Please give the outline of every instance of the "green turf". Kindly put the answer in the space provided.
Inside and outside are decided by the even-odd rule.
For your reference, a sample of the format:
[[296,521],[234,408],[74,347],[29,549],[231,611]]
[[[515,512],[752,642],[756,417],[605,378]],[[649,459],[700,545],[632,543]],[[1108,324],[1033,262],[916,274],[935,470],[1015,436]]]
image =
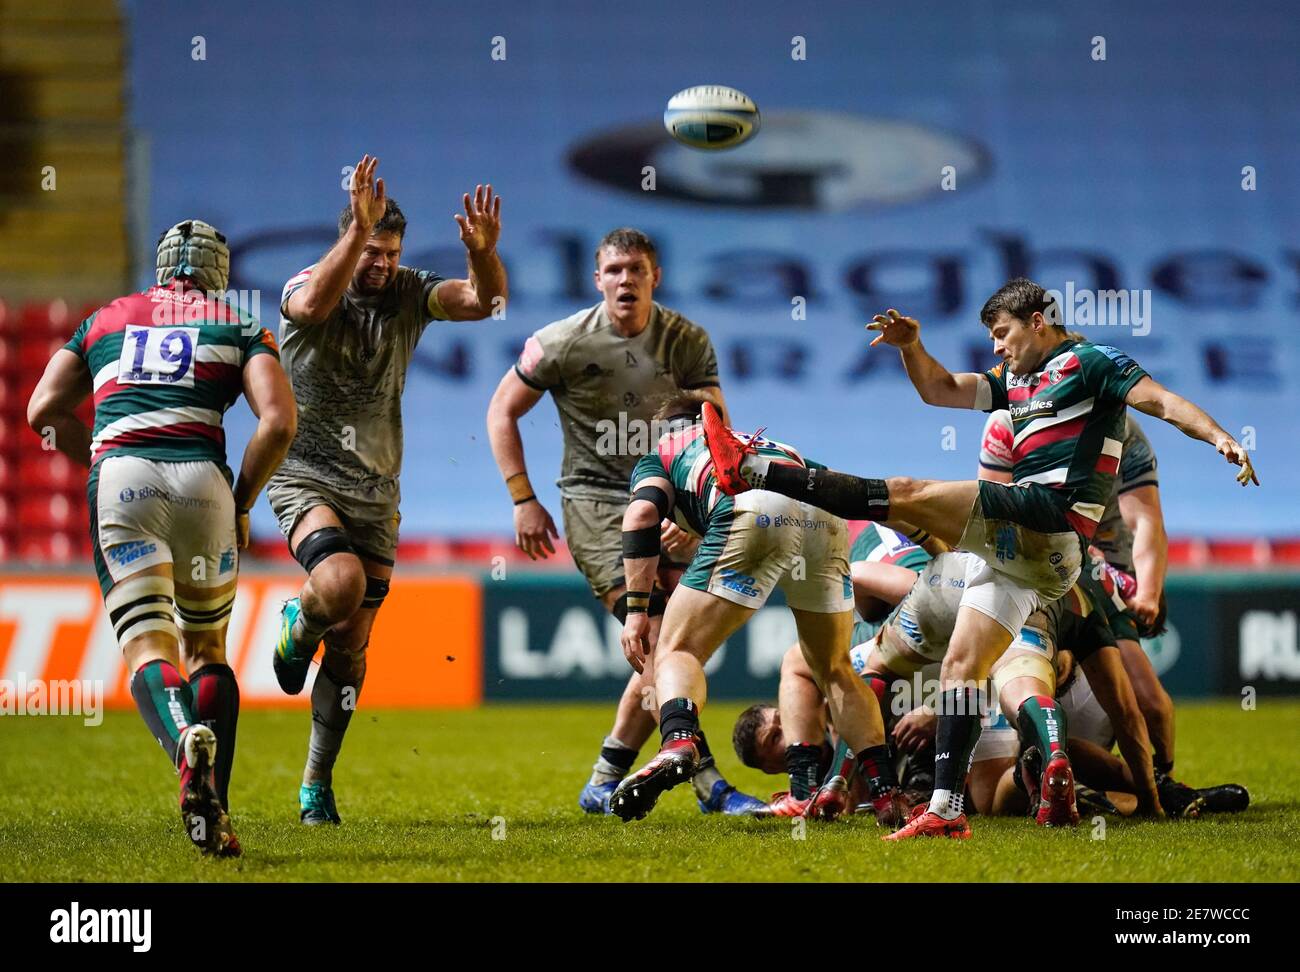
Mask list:
[[[233,797],[235,822],[247,854],[239,862],[202,860],[185,840],[175,808],[175,779],[134,711],[109,713],[102,726],[87,729],[78,718],[6,717],[0,724],[0,879],[45,881],[612,881],[1028,881],[1293,881],[1300,877],[1300,777],[1294,747],[1300,735],[1300,703],[1264,700],[1254,712],[1226,703],[1181,705],[1178,716],[1179,775],[1196,785],[1238,780],[1249,787],[1254,801],[1245,814],[1183,823],[1108,822],[1103,840],[1087,824],[1072,832],[1046,832],[1021,819],[975,819],[973,840],[884,844],[867,818],[807,826],[802,840],[790,821],[703,817],[685,785],[667,794],[647,820],[630,824],[579,813],[575,800],[612,712],[609,706],[497,706],[466,712],[358,712],[335,778],[343,827],[306,829],[297,823],[296,794],[310,718],[303,712],[246,711],[241,722]],[[783,781],[740,768],[728,751],[720,761],[741,788],[767,796]],[[704,722],[722,746],[738,705],[710,704]]]

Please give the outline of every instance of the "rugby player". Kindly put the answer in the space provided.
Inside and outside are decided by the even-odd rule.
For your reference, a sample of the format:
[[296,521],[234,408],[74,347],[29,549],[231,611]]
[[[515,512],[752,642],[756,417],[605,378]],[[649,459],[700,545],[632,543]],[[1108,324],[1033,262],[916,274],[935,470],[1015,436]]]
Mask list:
[[[1115,644],[1102,612],[1082,586],[1076,584],[1065,597],[1032,614],[1004,654],[990,668],[994,703],[983,719],[983,728],[995,730],[1006,724],[1010,734],[981,734],[971,760],[981,771],[969,779],[969,790],[978,812],[990,813],[999,777],[1013,766],[1018,751],[1031,747],[1065,760],[1066,716],[1053,697],[1056,685],[1055,653],[1058,645],[1069,645],[1082,666],[1090,671],[1100,690],[1097,697],[1115,726],[1144,813],[1160,814],[1145,725],[1116,651],[1102,653]],[[962,603],[964,584],[983,568],[972,552],[941,553],[924,567],[910,592],[880,631],[850,651],[854,668],[881,701],[886,724],[890,714],[884,701],[897,679],[908,680],[924,667],[941,661]],[[782,668],[781,711],[774,725],[765,727],[765,746],[772,746],[776,733],[821,715],[821,699],[809,691],[797,660],[788,656]],[[1034,809],[1038,824],[1071,827],[1078,819],[1070,774],[1042,774]],[[954,821],[946,835],[957,839],[971,835],[963,815]],[[916,727],[908,724],[903,731],[909,736]]]
[[[1040,286],[1022,278],[1010,281],[989,298],[980,314],[1001,363],[989,372],[952,374],[923,349],[918,322],[891,309],[866,326],[880,332],[872,342],[897,346],[910,379],[926,403],[950,407],[1011,410],[1021,448],[1016,455],[1012,485],[984,481],[944,482],[905,478],[864,479],[829,470],[805,468],[753,451],[706,405],[704,425],[719,487],[731,495],[758,488],[794,497],[847,519],[907,520],[949,544],[975,553],[986,563],[983,573],[969,579],[942,671],[936,747],[936,785],[929,812],[914,817],[898,836],[944,835],[961,814],[964,777],[980,728],[979,686],[1031,613],[1065,594],[1078,578],[1082,563],[1081,539],[1091,539],[1108,499],[1119,460],[1126,404],[1170,422],[1192,437],[1208,442],[1239,469],[1240,484],[1259,483],[1246,450],[1199,407],[1164,388],[1127,356],[1113,348],[1074,341],[1045,315],[1056,317],[1052,300]],[[991,602],[1011,598],[1016,606],[999,617]],[[1065,768],[1047,766],[1048,775]]]
[[[539,330],[529,338],[517,363],[504,375],[487,411],[487,427],[493,452],[514,504],[516,544],[533,559],[554,554],[555,524],[529,480],[518,421],[549,392],[561,417],[564,445],[560,487],[565,539],[594,596],[621,622],[626,616],[621,530],[629,478],[638,459],[660,436],[652,427],[654,413],[665,401],[685,390],[698,391],[723,409],[716,354],[706,331],[652,298],[663,277],[653,240],[633,228],[619,228],[608,233],[596,247],[594,281],[602,301]],[[651,684],[649,677],[633,671],[619,701],[614,722],[579,799],[580,808],[591,813],[608,813],[610,794],[632,766],[642,746],[654,731],[656,709],[642,688]],[[761,807],[763,802],[739,792],[722,777],[701,733],[701,764],[692,783],[704,812],[746,813]],[[653,646],[666,600],[691,553],[679,528],[664,523],[664,554],[649,607],[650,641]]]
[[[204,853],[236,857],[241,851],[227,812],[239,706],[238,687],[225,655],[226,630],[236,592],[239,550],[248,546],[248,511],[286,451],[295,432],[296,408],[271,335],[251,316],[223,300],[230,268],[226,238],[205,222],[193,218],[172,226],[159,238],[155,287],[111,301],[82,322],[70,341],[53,355],[28,404],[28,423],[71,459],[89,468],[88,491],[93,560],[106,606],[130,676],[130,691],[146,724],[180,775],[180,811],[187,835]],[[222,415],[243,393],[258,420],[235,484],[226,460]],[[94,433],[74,414],[78,404],[93,393]],[[188,681],[178,671],[183,656]]]
[[[779,677],[778,706],[753,705],[740,714],[733,728],[732,745],[743,764],[774,774],[785,772],[789,779],[789,790],[774,795],[761,815],[787,816],[802,815],[809,809],[809,801],[821,786],[846,791],[853,786],[855,765],[847,747],[828,736],[825,700],[797,641],[783,656]],[[853,625],[851,644],[855,646],[870,640],[884,619],[911,589],[917,575],[930,560],[930,553],[901,534],[878,523],[867,523],[850,546],[849,557],[857,609],[866,620]],[[828,791],[819,810],[819,816],[827,819],[838,814]],[[882,698],[882,714],[887,730],[890,713]]]
[[[1174,743],[1174,706],[1139,641],[1142,631],[1156,636],[1163,627],[1167,541],[1161,508],[1155,454],[1136,420],[1129,413],[1125,418],[1122,450],[1113,488],[1091,543],[1127,581],[1128,597],[1112,589],[1100,600],[1143,712],[1154,748],[1153,760],[1163,806],[1172,816],[1195,815],[1201,799],[1196,791],[1172,778]],[[1014,434],[1009,410],[996,410],[988,416],[981,441],[979,479],[1010,483],[1014,461]],[[1070,334],[1071,339],[1083,340],[1082,335]]]
[[[657,416],[673,427],[637,464],[632,477],[632,495],[622,522],[627,614],[621,639],[624,653],[639,673],[653,656],[654,693],[660,704],[661,750],[643,768],[622,779],[610,799],[611,811],[625,821],[645,817],[662,792],[694,776],[699,763],[699,713],[708,693],[703,666],[722,642],[748,621],[776,587],[781,587],[793,612],[804,654],[841,735],[849,744],[865,777],[878,821],[896,827],[907,813],[887,749],[878,705],[849,665],[848,647],[853,620],[853,591],[848,564],[847,523],[802,503],[759,490],[733,500],[717,489],[703,437],[700,409],[713,407],[703,396],[687,394],[666,403]],[[662,519],[670,517],[702,542],[667,605],[657,645],[650,649],[648,612],[652,585],[660,560]],[[753,436],[747,444],[761,454],[804,467],[804,460],[792,447]]]
[[397,548],[403,435],[401,398],[415,346],[430,321],[479,321],[505,306],[508,280],[496,248],[500,230],[500,200],[488,185],[463,196],[464,215],[454,215],[468,256],[468,278],[450,279],[399,264],[407,220],[375,174],[378,160],[366,154],[351,175],[349,204],[338,218],[338,240],[318,262],[290,278],[282,293],[280,330],[283,359],[302,418],[285,461],[268,485],[268,497],[293,555],[309,575],[299,595],[285,602],[273,662],[279,686],[290,695],[300,693],[322,639],[326,649],[312,689],[312,723],[306,764],[299,793],[300,821],[309,825],[340,823],[332,783],[334,766],[363,684],[370,631],[389,588]]

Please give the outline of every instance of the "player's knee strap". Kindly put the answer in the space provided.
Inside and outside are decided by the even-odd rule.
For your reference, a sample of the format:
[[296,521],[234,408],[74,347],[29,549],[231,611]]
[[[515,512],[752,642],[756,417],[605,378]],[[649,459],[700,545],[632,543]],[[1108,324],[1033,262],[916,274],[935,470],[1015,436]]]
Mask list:
[[1044,656],[1036,654],[1023,654],[1011,659],[1000,666],[991,678],[994,697],[1000,699],[1004,687],[1016,678],[1025,677],[1033,678],[1043,683],[1048,689],[1048,694],[1054,694],[1056,685],[1056,673],[1054,664]]
[[624,558],[635,559],[661,555],[661,529],[657,523],[643,528],[622,532],[622,550]]
[[294,553],[295,558],[309,574],[321,561],[330,556],[341,553],[357,554],[345,531],[338,527],[325,527],[312,532],[300,542]]
[[231,589],[204,599],[193,599],[177,593],[175,603],[178,625],[182,630],[191,631],[218,629],[227,623],[232,612],[236,594],[235,589]]
[[633,492],[631,500],[644,500],[654,504],[661,521],[668,516],[670,504],[667,494],[662,488],[655,486],[642,486]]
[[105,603],[120,648],[132,639],[147,632],[156,631],[167,633],[174,639],[179,640],[174,614],[174,582],[168,575],[138,574],[116,584],[105,597]]
[[365,592],[361,607],[366,608],[378,608],[389,592],[390,586],[390,579],[366,575],[366,583]]

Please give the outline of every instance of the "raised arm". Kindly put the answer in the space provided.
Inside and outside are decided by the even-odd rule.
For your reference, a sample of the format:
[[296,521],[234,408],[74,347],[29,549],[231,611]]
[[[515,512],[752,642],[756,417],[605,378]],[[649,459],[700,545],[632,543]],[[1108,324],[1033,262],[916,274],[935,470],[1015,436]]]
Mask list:
[[487,415],[487,428],[490,447],[514,504],[515,543],[532,559],[556,552],[551,538],[559,535],[551,516],[537,498],[527,473],[522,440],[518,425],[519,419],[536,405],[544,393],[527,385],[512,368],[503,377],[489,404]]
[[1213,446],[1230,463],[1241,467],[1236,479],[1242,485],[1260,485],[1247,451],[1200,407],[1164,387],[1149,376],[1144,376],[1128,391],[1126,403],[1144,413],[1168,422],[1190,437],[1203,441]]
[[270,354],[254,354],[245,364],[243,370],[243,389],[250,408],[259,421],[244,452],[239,475],[233,491],[237,510],[237,529],[240,548],[246,548],[249,540],[247,515],[268,480],[283,460],[296,434],[297,422],[296,403],[286,375],[277,358]]
[[45,436],[50,430],[54,447],[82,467],[89,467],[92,438],[90,429],[75,414],[75,410],[92,391],[92,382],[88,367],[79,355],[65,348],[60,348],[51,358],[28,403],[27,417],[30,427],[39,435]]
[[991,407],[991,396],[985,376],[973,373],[951,373],[927,352],[920,341],[918,321],[904,316],[892,308],[882,315],[876,315],[867,329],[880,332],[870,345],[883,343],[899,348],[906,373],[924,402],[936,406],[971,409]]
[[365,155],[351,175],[350,202],[353,218],[348,228],[318,263],[307,282],[290,296],[282,309],[286,317],[298,325],[319,324],[326,320],[340,301],[350,282],[358,261],[375,225],[385,212],[386,198],[383,179],[373,180],[378,159]]
[[454,321],[469,321],[486,319],[499,309],[503,314],[508,296],[508,283],[505,269],[495,249],[500,233],[500,196],[493,197],[492,186],[478,185],[472,201],[467,193],[462,197],[466,215],[454,215],[460,230],[460,238],[468,252],[468,278],[444,280],[430,296],[430,314]]

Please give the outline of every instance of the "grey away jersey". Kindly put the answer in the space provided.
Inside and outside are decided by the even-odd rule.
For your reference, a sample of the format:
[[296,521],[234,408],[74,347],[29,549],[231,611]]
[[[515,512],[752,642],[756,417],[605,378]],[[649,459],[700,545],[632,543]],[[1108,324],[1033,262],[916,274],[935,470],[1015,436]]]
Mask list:
[[515,368],[518,377],[535,390],[551,392],[558,409],[565,441],[561,476],[557,483],[564,496],[602,498],[625,503],[635,462],[658,441],[651,427],[653,415],[663,402],[676,392],[719,385],[717,358],[708,333],[678,313],[655,303],[645,330],[631,338],[616,332],[601,303],[540,329],[529,338]]
[[408,367],[420,335],[433,318],[429,312],[429,295],[444,279],[436,273],[399,267],[394,283],[376,298],[357,295],[350,286],[327,320],[319,324],[298,326],[283,315],[288,298],[310,280],[315,264],[289,279],[282,294],[280,336],[282,364],[289,378],[299,410],[298,432],[275,478],[309,478],[340,490],[395,487],[401,468],[403,444],[401,402]]

